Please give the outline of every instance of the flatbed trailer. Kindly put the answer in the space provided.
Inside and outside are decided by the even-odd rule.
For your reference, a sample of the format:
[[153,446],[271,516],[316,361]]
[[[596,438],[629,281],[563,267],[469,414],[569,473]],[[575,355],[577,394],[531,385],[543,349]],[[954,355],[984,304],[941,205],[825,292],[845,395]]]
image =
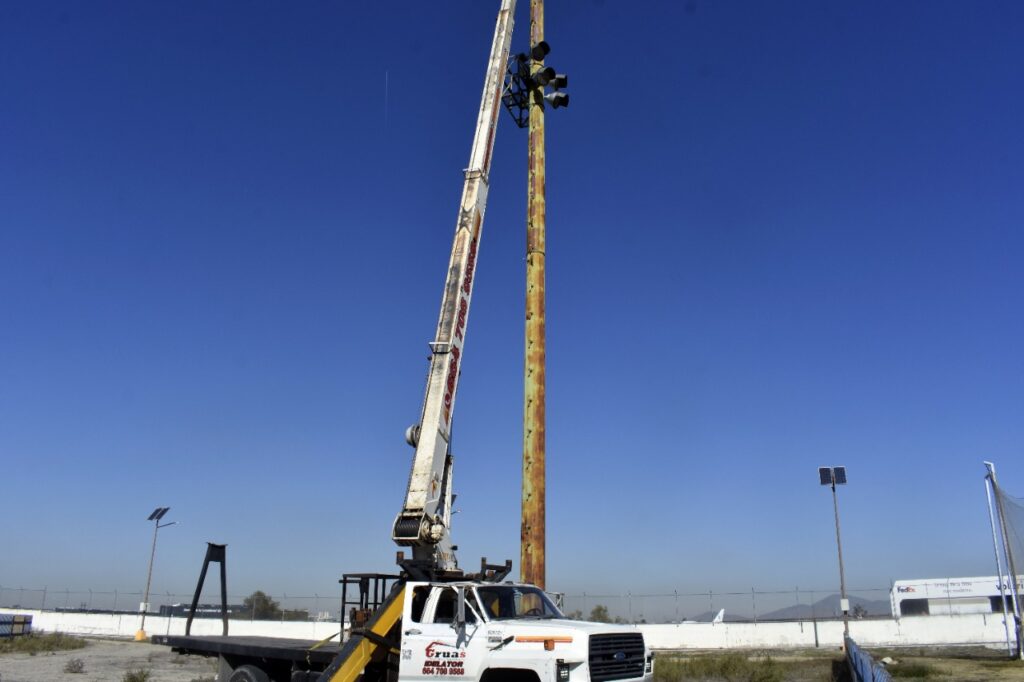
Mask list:
[[340,642],[334,641],[329,642],[258,636],[199,636],[153,635],[150,640],[155,644],[167,646],[177,653],[215,657],[219,659],[218,679],[224,681],[237,679],[244,682],[268,679],[246,669],[254,665],[274,679],[304,679],[309,676],[302,673],[314,673],[313,680],[336,658],[341,648]]

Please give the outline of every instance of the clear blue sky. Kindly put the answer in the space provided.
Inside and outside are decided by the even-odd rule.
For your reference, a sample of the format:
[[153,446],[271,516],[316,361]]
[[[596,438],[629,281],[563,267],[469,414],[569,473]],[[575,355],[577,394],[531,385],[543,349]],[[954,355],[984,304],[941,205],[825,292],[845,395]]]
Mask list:
[[[849,584],[885,587],[890,579],[987,574],[994,571],[980,461],[994,459],[1007,489],[1024,494],[1024,270],[1024,50],[1024,4],[1017,2],[551,2],[546,15],[551,64],[569,73],[572,107],[548,116],[549,587],[570,592],[826,587],[838,584],[830,494],[816,482],[818,465],[845,464],[851,481],[840,493]],[[420,409],[426,366],[498,1],[436,3],[103,3],[5,2],[0,5],[0,456],[5,504],[0,532],[0,586],[142,589],[154,506],[167,505],[179,525],[162,532],[153,588],[187,592],[195,582],[206,540],[227,542],[231,590],[334,594],[340,572],[393,569],[390,527],[402,501],[411,455],[401,436]],[[501,122],[456,417],[456,536],[463,565],[518,557],[524,278],[525,135],[506,118]],[[526,48],[528,3],[520,1],[514,49]]]

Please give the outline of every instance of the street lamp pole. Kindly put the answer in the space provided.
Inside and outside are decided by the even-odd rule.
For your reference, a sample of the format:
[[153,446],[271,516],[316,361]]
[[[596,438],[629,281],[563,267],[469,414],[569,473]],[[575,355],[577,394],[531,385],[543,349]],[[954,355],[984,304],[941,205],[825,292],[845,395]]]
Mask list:
[[830,485],[833,498],[840,579],[840,594],[841,598],[840,607],[843,613],[844,633],[844,649],[845,641],[849,636],[849,602],[846,591],[845,574],[841,541],[840,522],[838,506],[837,484],[842,485],[847,483],[845,467],[819,467],[819,474],[821,485]]
[[501,101],[520,128],[528,128],[528,199],[526,242],[526,274],[523,469],[521,537],[521,579],[544,588],[546,536],[545,520],[546,468],[545,289],[546,231],[545,128],[545,108],[560,109],[568,106],[567,77],[543,62],[552,48],[544,39],[544,0],[530,0],[530,47],[528,52],[515,55],[510,61]]
[[[521,540],[521,579],[544,589],[546,582],[546,412],[545,262],[546,258],[545,121],[543,99],[531,97],[528,112],[528,183],[526,316],[525,325],[524,416]],[[544,0],[530,0],[530,48],[544,43]],[[544,50],[540,50],[531,62],[530,73],[534,79],[543,67]]]
[[149,605],[149,598],[157,538],[159,529],[168,526],[173,525],[177,522],[162,524],[160,522],[164,515],[169,511],[169,507],[157,507],[146,520],[154,521],[154,530],[145,591],[143,601],[140,605],[141,617],[140,627],[135,636],[135,641],[145,641],[147,638],[144,628],[146,615]]

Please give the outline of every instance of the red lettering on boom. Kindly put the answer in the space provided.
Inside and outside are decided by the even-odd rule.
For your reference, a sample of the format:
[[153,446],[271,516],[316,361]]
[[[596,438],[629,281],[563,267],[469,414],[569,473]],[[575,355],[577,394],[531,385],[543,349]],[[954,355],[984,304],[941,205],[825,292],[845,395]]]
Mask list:
[[445,417],[446,423],[450,421],[451,408],[453,399],[453,395],[457,378],[460,353],[459,347],[453,346],[451,350],[452,358],[449,367],[446,383],[446,392],[444,398]]
[[461,341],[463,339],[468,311],[468,303],[465,298],[460,298],[460,302],[456,325],[455,334]]

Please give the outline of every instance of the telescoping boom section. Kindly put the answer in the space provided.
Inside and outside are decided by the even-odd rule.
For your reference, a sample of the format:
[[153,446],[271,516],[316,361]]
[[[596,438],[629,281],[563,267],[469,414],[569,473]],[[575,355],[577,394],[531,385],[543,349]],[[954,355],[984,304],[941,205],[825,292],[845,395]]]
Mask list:
[[406,436],[415,451],[404,505],[393,526],[393,538],[398,545],[412,547],[413,561],[434,571],[453,572],[458,570],[450,530],[452,508],[452,459],[450,450],[451,426],[467,327],[480,241],[488,194],[489,174],[511,40],[515,0],[502,0],[495,30],[468,168],[465,172],[465,179],[435,339],[430,343],[431,357],[425,397],[419,422],[408,429]]

